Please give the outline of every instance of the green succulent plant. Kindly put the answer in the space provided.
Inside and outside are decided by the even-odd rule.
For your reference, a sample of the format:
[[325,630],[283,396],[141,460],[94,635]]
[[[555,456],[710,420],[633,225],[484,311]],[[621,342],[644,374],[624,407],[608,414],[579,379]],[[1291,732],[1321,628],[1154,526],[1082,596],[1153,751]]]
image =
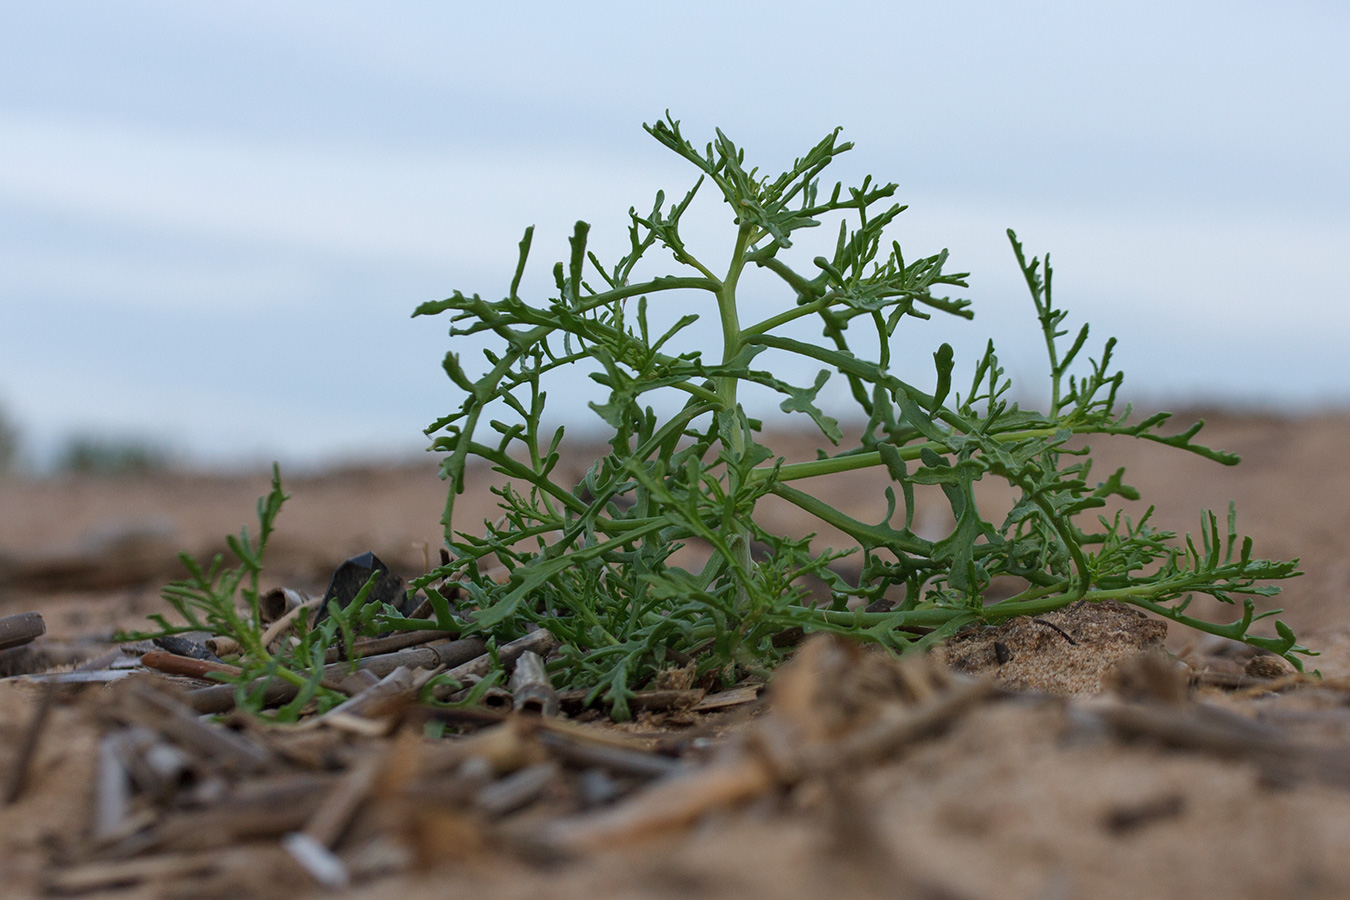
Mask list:
[[[1297,575],[1297,563],[1259,559],[1237,531],[1231,505],[1224,528],[1213,513],[1202,513],[1198,539],[1153,528],[1149,517],[1101,516],[1111,498],[1139,499],[1118,470],[1095,482],[1083,436],[1111,435],[1155,442],[1232,466],[1238,458],[1194,442],[1203,423],[1166,435],[1167,412],[1139,418],[1117,400],[1124,376],[1112,368],[1112,339],[1094,360],[1081,360],[1089,328],[1070,333],[1052,295],[1050,259],[1028,258],[1013,232],[1007,233],[1033,302],[1050,364],[1050,400],[1044,411],[1019,406],[991,341],[962,392],[954,389],[954,351],[944,343],[932,354],[932,371],[903,374],[891,351],[893,334],[937,313],[971,318],[970,302],[935,293],[966,284],[966,275],[947,273],[947,252],[910,260],[885,233],[905,207],[892,203],[895,184],[821,187],[821,173],[851,146],[833,132],[775,178],[746,166],[743,150],[720,132],[700,151],[669,116],[645,130],[700,173],[692,188],[675,203],[658,193],[649,213],[628,213],[629,250],[607,265],[588,249],[589,224],[577,222],[567,260],[553,267],[555,293],[534,301],[519,294],[534,232],[526,229],[509,289],[499,301],[461,293],[418,307],[415,316],[450,315],[452,337],[483,335],[491,343],[475,371],[453,350],[443,368],[465,399],[428,429],[450,487],[443,522],[450,560],[416,581],[438,610],[431,623],[379,616],[380,628],[433,627],[507,638],[541,625],[560,639],[554,679],[607,699],[621,718],[633,691],[662,667],[690,662],[728,678],[775,664],[795,630],[842,632],[901,652],[930,646],[966,627],[1054,610],[1079,601],[1118,600],[1182,624],[1275,652],[1299,667],[1304,648],[1281,621],[1267,637],[1251,626],[1279,611],[1258,612],[1254,598],[1279,592],[1269,582]],[[608,396],[590,405],[610,435],[607,448],[580,480],[563,478],[564,429],[545,426],[546,387],[581,366]],[[741,403],[745,384],[781,394],[781,410],[805,417],[823,440],[817,460],[787,463]],[[687,247],[680,224],[700,190],[712,190],[727,204],[735,239],[717,262]],[[888,509],[881,521],[860,521],[831,504],[828,475],[864,468],[886,472]],[[761,525],[757,503],[773,494],[848,537],[851,546],[822,551]],[[455,500],[476,460],[502,474],[496,522],[456,522]],[[933,541],[914,531],[915,487],[940,488],[955,522],[949,534]],[[742,275],[755,269],[770,273],[782,299],[771,316],[748,322]],[[803,264],[791,251],[798,232],[838,221],[834,251]],[[974,486],[984,478],[1007,481],[1019,497],[1002,517],[982,513]],[[1238,619],[1223,625],[1186,614],[1196,594],[1236,605]],[[709,353],[687,341],[688,328],[704,310],[720,323],[721,346]],[[843,379],[854,407],[849,413],[821,408],[820,394],[829,379]],[[690,311],[662,331],[651,326],[662,306]],[[993,603],[987,588],[1001,575],[1021,588]],[[703,546],[705,562],[681,565],[677,548]],[[824,581],[830,598],[814,601],[804,586],[808,577]],[[833,564],[845,553],[857,554],[852,577]],[[862,423],[847,443],[840,418]],[[814,322],[819,338],[801,339],[803,322]],[[678,391],[683,405],[652,401]],[[670,269],[647,275],[659,255]],[[932,378],[932,391],[905,379]]]

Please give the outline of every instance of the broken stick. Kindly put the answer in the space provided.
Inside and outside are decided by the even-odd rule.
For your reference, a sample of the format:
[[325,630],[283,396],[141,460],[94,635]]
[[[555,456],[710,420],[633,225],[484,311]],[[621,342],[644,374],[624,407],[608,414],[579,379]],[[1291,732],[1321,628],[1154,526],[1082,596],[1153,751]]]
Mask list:
[[0,650],[21,646],[30,642],[45,633],[45,624],[40,613],[33,611],[0,617]]
[[[434,669],[443,666],[457,666],[484,653],[486,646],[482,640],[474,638],[416,647],[392,653],[366,657],[357,662],[357,668],[369,670],[378,677],[384,677],[399,667]],[[189,702],[198,713],[221,713],[231,711],[235,706],[235,686],[226,684],[197,689],[189,693]],[[264,706],[271,706],[286,702],[297,695],[298,687],[279,678],[274,678],[267,682],[264,694]],[[335,663],[324,668],[324,679],[341,679],[348,669],[349,663]],[[257,689],[262,683],[256,682],[248,686],[250,691]]]

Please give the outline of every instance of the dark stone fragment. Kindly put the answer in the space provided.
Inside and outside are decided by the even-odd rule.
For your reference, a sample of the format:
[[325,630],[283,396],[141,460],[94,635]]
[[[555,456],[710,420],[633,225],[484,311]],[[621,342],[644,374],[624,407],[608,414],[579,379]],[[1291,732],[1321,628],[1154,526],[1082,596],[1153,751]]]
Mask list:
[[315,622],[322,621],[327,615],[329,601],[336,601],[339,607],[344,608],[349,604],[377,569],[381,574],[374,584],[366,602],[390,604],[405,615],[408,601],[403,579],[386,564],[370,551],[348,559],[336,568],[315,617]]
[[167,652],[194,659],[218,662],[222,661],[203,644],[180,635],[171,635],[152,638],[154,645]]

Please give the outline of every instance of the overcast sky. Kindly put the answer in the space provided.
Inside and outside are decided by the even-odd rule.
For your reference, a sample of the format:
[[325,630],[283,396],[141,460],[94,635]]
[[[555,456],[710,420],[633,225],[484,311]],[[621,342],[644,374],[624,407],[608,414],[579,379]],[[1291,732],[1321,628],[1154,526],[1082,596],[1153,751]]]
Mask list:
[[[1350,6],[1331,2],[1075,2],[813,3],[359,3],[249,2],[6,3],[0,23],[0,403],[21,429],[30,455],[49,453],[72,433],[111,433],[155,439],[200,462],[319,461],[360,454],[413,452],[426,445],[420,429],[458,403],[440,368],[447,322],[409,316],[416,304],[461,290],[499,296],[508,285],[522,228],[536,224],[534,274],[542,286],[576,219],[592,221],[597,247],[619,246],[630,205],[648,209],[657,188],[683,193],[693,172],[641,131],[668,108],[700,143],[721,126],[763,170],[779,171],[837,125],[856,146],[832,175],[897,182],[906,211],[896,232],[910,257],[950,248],[952,269],[970,272],[974,323],[911,327],[904,337],[925,371],[936,340],[952,340],[966,366],[989,335],[1031,396],[1044,375],[1043,350],[1003,229],[1015,227],[1031,252],[1053,252],[1057,299],[1100,340],[1116,334],[1128,394],[1151,405],[1207,400],[1301,409],[1350,403],[1343,346],[1350,333]],[[727,214],[714,202],[697,215],[710,229]],[[559,415],[590,416],[575,402]]]

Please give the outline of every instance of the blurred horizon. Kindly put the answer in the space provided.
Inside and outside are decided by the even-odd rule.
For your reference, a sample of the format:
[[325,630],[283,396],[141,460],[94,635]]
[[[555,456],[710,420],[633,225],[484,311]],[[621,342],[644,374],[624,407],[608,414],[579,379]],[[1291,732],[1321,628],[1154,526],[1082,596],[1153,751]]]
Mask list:
[[[1344,164],[1350,9],[1326,2],[1087,5],[1064,2],[960,2],[922,9],[882,3],[842,3],[825,18],[805,3],[684,4],[671,10],[605,2],[574,9],[541,3],[467,10],[428,2],[186,5],[160,2],[33,4],[10,9],[0,47],[0,411],[29,467],[50,468],[80,439],[140,444],[196,466],[234,466],[277,458],[289,466],[415,455],[429,443],[421,429],[459,404],[439,364],[450,343],[444,318],[410,318],[416,305],[460,290],[500,296],[510,281],[523,228],[537,226],[525,297],[544,298],[576,219],[592,222],[592,243],[603,260],[625,245],[628,208],[649,209],[656,190],[682,196],[697,174],[641,131],[668,109],[697,144],[723,129],[765,173],[775,174],[838,125],[855,147],[822,180],[896,182],[904,212],[893,231],[909,259],[950,249],[949,271],[969,272],[975,322],[908,323],[896,339],[904,377],[923,383],[939,341],[956,346],[958,384],[992,336],[1022,399],[1035,403],[1045,379],[1044,347],[1004,230],[1014,228],[1029,254],[1053,256],[1056,296],[1072,329],[1092,323],[1085,356],[1115,335],[1125,399],[1150,408],[1209,407],[1288,414],[1350,409],[1342,358],[1350,327],[1350,174]],[[584,380],[559,383],[551,416],[583,431],[594,421]],[[688,239],[718,254],[728,214],[705,190]],[[785,299],[765,291],[745,296],[760,311]],[[690,337],[718,347],[710,328]]]

